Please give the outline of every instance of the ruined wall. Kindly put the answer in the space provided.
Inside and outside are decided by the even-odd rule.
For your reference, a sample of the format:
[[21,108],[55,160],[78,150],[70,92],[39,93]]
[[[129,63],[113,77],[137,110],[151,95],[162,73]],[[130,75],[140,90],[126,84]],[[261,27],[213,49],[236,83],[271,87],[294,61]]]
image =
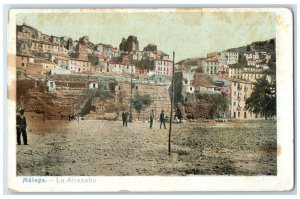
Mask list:
[[[169,94],[169,85],[165,85],[145,84],[133,84],[132,95],[133,97],[136,92],[140,92],[141,95],[148,94],[150,95],[152,102],[150,106],[140,113],[140,120],[146,120],[149,118],[150,112],[153,108],[155,116],[157,120],[162,109],[163,110],[165,111],[166,115],[170,115],[171,102]],[[115,90],[116,94],[115,95],[115,99],[116,103],[125,108],[129,111],[130,105],[130,82],[119,82]],[[136,111],[135,111],[133,107],[132,106],[132,110],[133,120],[136,120],[138,116]]]
[[[74,99],[73,97],[69,97],[62,95],[55,95],[43,92],[37,88],[32,88],[34,89],[30,89],[24,97],[24,107],[26,112],[30,112],[43,113],[46,120],[47,119],[57,119],[68,118],[69,115],[73,113],[73,109]],[[75,92],[74,95],[76,95]]]

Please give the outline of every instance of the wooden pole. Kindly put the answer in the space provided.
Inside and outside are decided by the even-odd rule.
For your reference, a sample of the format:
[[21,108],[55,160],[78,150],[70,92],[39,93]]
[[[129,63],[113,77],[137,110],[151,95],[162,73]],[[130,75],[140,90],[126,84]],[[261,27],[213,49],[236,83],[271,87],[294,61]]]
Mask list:
[[168,154],[170,157],[171,153],[171,140],[172,124],[173,109],[174,97],[174,61],[175,53],[173,50],[173,59],[172,74],[171,92],[171,96],[172,96],[171,100],[171,104],[170,119],[169,133],[168,148]]

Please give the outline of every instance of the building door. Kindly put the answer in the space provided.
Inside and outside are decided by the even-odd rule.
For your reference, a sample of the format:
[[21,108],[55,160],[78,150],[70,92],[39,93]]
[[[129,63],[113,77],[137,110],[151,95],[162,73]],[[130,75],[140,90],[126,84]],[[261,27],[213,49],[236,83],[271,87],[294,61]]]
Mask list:
[[240,112],[238,112],[238,118],[240,118]]
[[236,112],[234,112],[234,118],[236,118]]
[[247,116],[247,113],[245,111],[244,113],[244,117],[246,120]]

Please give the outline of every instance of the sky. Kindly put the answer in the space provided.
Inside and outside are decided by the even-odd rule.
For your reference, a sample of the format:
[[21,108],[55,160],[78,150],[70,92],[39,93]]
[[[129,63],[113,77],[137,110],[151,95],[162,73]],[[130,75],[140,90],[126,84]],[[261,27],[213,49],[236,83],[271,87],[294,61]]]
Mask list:
[[69,13],[65,12],[57,13],[21,13],[17,14],[16,23],[19,25],[25,23],[49,35],[62,36],[68,36],[76,40],[83,36],[89,36],[89,40],[95,44],[100,43],[110,44],[115,47],[118,47],[123,37],[126,38],[130,35],[134,35],[138,37],[140,51],[148,44],[156,44],[159,50],[163,51],[171,56],[173,51],[175,51],[175,62],[188,58],[206,56],[207,53],[221,51],[230,48],[237,47],[249,44],[255,41],[262,41],[276,37],[276,12],[211,12],[195,10],[191,12],[166,12],[158,10],[154,12],[143,12],[137,10],[132,12],[107,12],[103,11],[91,12],[84,11],[80,13]]

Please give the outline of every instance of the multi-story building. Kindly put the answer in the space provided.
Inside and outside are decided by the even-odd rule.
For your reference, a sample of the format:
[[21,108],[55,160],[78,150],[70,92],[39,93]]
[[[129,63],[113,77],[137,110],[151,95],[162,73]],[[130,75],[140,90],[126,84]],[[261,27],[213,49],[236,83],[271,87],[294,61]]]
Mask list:
[[16,67],[17,75],[17,79],[24,79],[25,77],[25,73],[27,66],[28,63],[34,63],[34,59],[33,57],[29,55],[24,55],[20,54],[16,56]]
[[243,70],[242,79],[245,80],[253,82],[256,82],[256,80],[262,78],[264,75],[263,69],[251,67],[244,67]]
[[135,66],[133,65],[125,65],[119,62],[116,62],[112,61],[114,62],[109,62],[106,66],[106,72],[110,72],[122,74],[123,73],[132,74],[130,73],[135,74],[136,70]]
[[54,43],[50,42],[42,41],[32,41],[31,50],[34,52],[51,53],[58,53],[59,51],[59,44]]
[[134,74],[137,75],[146,75],[151,71],[149,69],[138,67],[137,66]]
[[239,59],[239,53],[235,51],[227,50],[223,51],[222,50],[220,57],[221,61],[221,65],[225,65],[234,64],[238,63]]
[[16,67],[19,68],[26,68],[26,66],[28,62],[30,63],[34,63],[34,57],[29,55],[25,55],[19,54],[21,55],[17,55],[16,58]]
[[231,92],[230,101],[230,106],[231,118],[236,119],[252,119],[256,117],[253,113],[248,111],[245,107],[246,107],[246,99],[250,96],[253,91],[254,86],[252,82],[238,79],[234,78],[222,78],[232,83],[231,84],[230,88],[231,88],[230,94]]
[[52,43],[56,44],[60,44],[60,38],[56,36],[51,35],[50,40]]
[[42,70],[43,74],[45,74],[49,72],[57,67],[54,63],[48,60],[42,59],[36,59],[35,58],[34,63],[42,65]]
[[219,66],[219,63],[217,59],[211,58],[209,58],[205,60],[203,70],[204,74],[217,74]]
[[70,58],[69,62],[68,67],[67,69],[69,70],[73,73],[77,73],[86,72],[90,70],[90,63],[88,61],[76,58]]
[[232,78],[236,78],[241,79],[243,78],[243,68],[238,66],[229,66],[228,73],[228,77]]
[[173,62],[169,60],[155,60],[155,64],[154,73],[156,74],[168,76],[172,76],[172,70]]

